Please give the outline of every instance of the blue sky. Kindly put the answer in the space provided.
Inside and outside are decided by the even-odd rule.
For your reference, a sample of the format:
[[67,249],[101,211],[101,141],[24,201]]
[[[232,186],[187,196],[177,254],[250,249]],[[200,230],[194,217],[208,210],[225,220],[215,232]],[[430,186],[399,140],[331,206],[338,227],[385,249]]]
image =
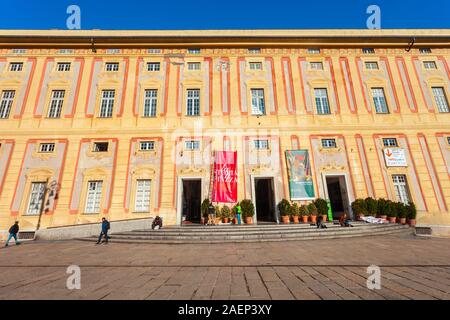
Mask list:
[[56,0],[52,1],[22,0],[0,0],[2,10],[0,12],[0,29],[66,29],[66,8],[73,3],[81,7],[81,29],[258,29],[271,28],[276,29],[299,28],[366,28],[366,8],[373,3],[381,7],[381,28],[450,28],[450,0],[379,0],[375,1],[357,0],[310,0],[306,1],[264,0],[228,0],[224,1],[214,0],[182,0],[141,1],[135,0]]

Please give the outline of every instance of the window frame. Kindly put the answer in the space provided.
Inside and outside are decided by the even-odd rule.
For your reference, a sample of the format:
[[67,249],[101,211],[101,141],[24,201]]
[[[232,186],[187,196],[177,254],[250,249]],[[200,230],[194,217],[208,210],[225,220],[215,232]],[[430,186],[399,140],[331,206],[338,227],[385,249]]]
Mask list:
[[322,138],[321,140],[321,144],[322,148],[329,149],[333,149],[337,148],[337,142],[335,138]]
[[201,112],[200,107],[201,109],[200,100],[200,89],[194,88],[190,88],[192,89],[186,89],[186,116],[193,117],[200,116]]
[[8,70],[11,72],[21,72],[23,71],[24,63],[22,62],[10,62]]
[[[449,113],[450,111],[449,101],[445,90],[445,87],[441,86],[432,86],[431,89],[433,98],[439,113]],[[436,91],[440,90],[438,91],[440,91],[438,96],[436,95]],[[446,110],[445,111],[442,107],[446,108]]]
[[[98,118],[112,118],[114,113],[115,96],[115,89],[102,89],[101,92],[100,106],[98,116]],[[109,95],[107,96],[104,95]]]
[[153,118],[157,116],[158,100],[158,89],[145,89],[144,92],[144,99],[143,104],[142,117],[147,118]]
[[[309,65],[310,65],[310,70],[324,70],[324,66],[322,61],[311,61]],[[317,67],[318,66],[320,67]]]
[[[249,70],[254,71],[261,71],[263,70],[263,66],[262,62],[258,61],[250,61],[248,65],[249,66]],[[254,66],[260,66],[258,67],[254,68],[256,67]]]
[[120,67],[120,63],[116,62],[105,62],[105,72],[118,72]]
[[[47,186],[47,182],[45,181],[32,181],[30,185],[28,203],[24,215],[29,216],[36,216],[40,215],[45,196],[45,190]],[[33,207],[33,211],[30,205],[35,204],[34,209]],[[38,189],[34,187],[34,186],[38,185]],[[36,196],[33,195],[36,194]],[[37,204],[36,202],[37,199]]]
[[[314,88],[314,97],[316,108],[316,113],[319,115],[330,115],[331,113],[331,107],[329,101],[328,92],[328,88],[324,87],[319,87],[321,88]],[[325,95],[321,94],[320,95],[316,94],[319,92],[325,93]],[[329,112],[324,112],[327,111]]]
[[269,139],[254,139],[253,142],[253,148],[256,150],[270,150],[270,146]]
[[383,147],[390,148],[397,148],[399,146],[397,138],[394,138],[391,137],[387,138],[382,138]]
[[[149,72],[160,72],[161,70],[161,63],[159,62],[147,62],[147,66],[146,70]],[[156,68],[151,68],[151,66],[153,66]]]
[[[1,91],[0,104],[0,119],[9,119],[14,102],[16,91],[17,90],[3,90]],[[4,96],[6,95],[13,95],[11,96]]]
[[374,54],[376,53],[374,48],[372,47],[365,47],[361,49],[362,54]]
[[[107,153],[109,150],[109,142],[101,141],[97,141],[99,142],[93,142],[92,148],[92,152],[95,153]],[[101,145],[106,145],[106,150],[102,150],[99,148],[97,148]]]
[[[384,87],[373,87],[371,88],[372,100],[374,104],[375,113],[378,114],[390,114],[389,107],[385,92]],[[381,107],[381,108],[385,107],[387,109],[384,111],[379,111],[382,109],[377,109],[377,107]],[[382,95],[381,97],[378,93],[382,91]],[[377,92],[377,96],[373,93]]]
[[58,62],[56,66],[56,71],[59,72],[70,72],[71,68],[71,63],[69,62]]
[[[147,213],[151,211],[151,188],[152,180],[150,179],[136,179],[135,185],[134,204],[134,212],[139,213]],[[148,189],[140,190],[139,182],[144,182],[144,186],[142,187],[148,187]],[[140,203],[140,207],[138,207],[138,200]],[[140,194],[142,195],[138,197],[139,193]],[[149,201],[146,203],[144,202]]]
[[438,69],[437,64],[435,61],[431,60],[425,60],[427,61],[423,61],[423,68],[426,70],[436,70]]
[[[149,140],[145,140],[147,141],[139,141],[139,151],[143,152],[154,151],[155,149],[155,141]],[[143,145],[148,146],[144,148],[143,149]]]
[[[408,181],[406,174],[392,174],[391,178],[392,183],[394,187],[394,191],[398,202],[403,202],[401,203],[407,204],[411,202],[412,200],[411,192],[409,188]],[[402,180],[404,181],[400,181],[400,178],[404,179]]]
[[201,147],[201,145],[200,140],[184,140],[184,150],[189,151],[199,151]]
[[365,61],[365,69],[368,70],[379,70],[379,65],[377,61]]
[[38,153],[53,153],[55,151],[56,145],[55,143],[49,142],[44,142],[39,144],[39,148]]
[[57,89],[51,91],[49,105],[47,114],[47,118],[50,119],[57,119],[61,118],[61,116],[64,104],[65,94],[65,90],[61,90]]
[[[86,197],[84,211],[85,214],[99,214],[101,211],[101,203],[103,195],[103,180],[89,180],[88,182],[87,180],[86,193]],[[88,210],[89,206],[88,206],[90,201],[93,201],[92,210]],[[96,186],[95,190],[91,190],[91,185],[95,185]],[[90,197],[92,194],[93,198],[91,200]]]
[[250,90],[251,104],[251,115],[258,116],[262,116],[266,115],[265,91],[265,89],[263,88],[251,88]]

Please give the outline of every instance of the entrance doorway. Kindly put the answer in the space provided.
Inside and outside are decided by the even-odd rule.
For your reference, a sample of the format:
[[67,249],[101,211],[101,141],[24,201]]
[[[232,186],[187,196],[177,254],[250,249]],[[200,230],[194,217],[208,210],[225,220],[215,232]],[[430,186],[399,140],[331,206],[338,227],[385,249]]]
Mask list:
[[255,198],[257,218],[257,222],[275,222],[277,221],[275,213],[275,200],[274,193],[273,178],[254,178],[255,192]]
[[182,215],[186,221],[194,223],[200,223],[201,217],[201,179],[182,179]]
[[327,176],[326,181],[328,196],[330,203],[334,219],[338,219],[345,211],[350,217],[351,213],[349,207],[349,201],[347,189],[346,180],[344,175],[337,176]]

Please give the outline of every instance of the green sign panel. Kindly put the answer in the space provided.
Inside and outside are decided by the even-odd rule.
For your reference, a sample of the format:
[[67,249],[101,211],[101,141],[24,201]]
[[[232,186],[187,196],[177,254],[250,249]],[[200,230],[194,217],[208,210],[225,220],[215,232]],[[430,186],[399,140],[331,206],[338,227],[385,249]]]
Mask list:
[[291,200],[310,200],[315,198],[314,190],[314,186],[312,178],[311,167],[309,159],[309,155],[307,150],[289,150],[285,152],[286,158],[289,185],[290,195]]

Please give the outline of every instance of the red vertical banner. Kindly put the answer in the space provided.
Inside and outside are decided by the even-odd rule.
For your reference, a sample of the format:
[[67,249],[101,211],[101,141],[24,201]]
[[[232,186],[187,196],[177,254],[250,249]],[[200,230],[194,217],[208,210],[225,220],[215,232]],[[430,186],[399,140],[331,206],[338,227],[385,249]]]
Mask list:
[[237,184],[238,180],[237,169],[237,152],[227,151],[216,151],[215,157],[214,168],[214,178],[212,198],[212,202],[233,203],[237,202]]

